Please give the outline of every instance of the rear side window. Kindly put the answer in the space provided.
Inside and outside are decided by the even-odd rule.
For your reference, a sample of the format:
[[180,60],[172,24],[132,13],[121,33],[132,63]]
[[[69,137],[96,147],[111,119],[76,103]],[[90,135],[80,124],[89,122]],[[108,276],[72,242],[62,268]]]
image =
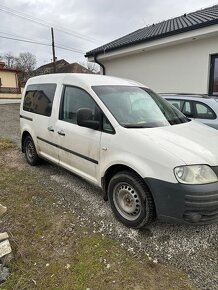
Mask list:
[[51,116],[52,106],[55,92],[57,84],[37,84],[35,85],[31,85],[27,86],[25,97],[24,96],[23,110],[26,111],[38,114],[45,116]]
[[216,119],[216,115],[212,109],[208,106],[205,104],[198,102],[194,102],[196,111],[196,118],[203,119]]

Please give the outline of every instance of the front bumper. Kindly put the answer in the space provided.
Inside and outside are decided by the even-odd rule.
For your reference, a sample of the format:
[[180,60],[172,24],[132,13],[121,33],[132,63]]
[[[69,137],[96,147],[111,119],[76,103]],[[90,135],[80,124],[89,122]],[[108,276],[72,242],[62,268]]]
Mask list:
[[199,224],[205,224],[214,223],[218,221],[218,182],[209,184],[199,185],[188,185],[177,183],[172,183],[159,180],[151,178],[145,178],[145,182],[149,187],[154,199],[156,210],[157,218],[161,220],[170,221],[174,221],[186,223]]

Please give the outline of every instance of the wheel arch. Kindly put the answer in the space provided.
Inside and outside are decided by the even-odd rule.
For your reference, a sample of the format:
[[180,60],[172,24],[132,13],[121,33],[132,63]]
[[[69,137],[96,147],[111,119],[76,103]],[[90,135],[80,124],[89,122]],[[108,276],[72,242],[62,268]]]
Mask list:
[[144,183],[148,188],[153,198],[153,196],[149,186],[144,180],[142,176],[135,170],[129,166],[122,164],[113,164],[105,171],[104,175],[101,179],[101,185],[103,189],[104,193],[104,200],[108,200],[108,195],[107,191],[109,183],[109,182],[112,177],[113,176],[119,172],[128,170],[129,171],[133,172],[139,176],[143,181]]
[[21,147],[23,154],[24,152],[24,142],[26,137],[28,136],[32,137],[29,131],[25,130],[24,130],[22,134],[21,141]]

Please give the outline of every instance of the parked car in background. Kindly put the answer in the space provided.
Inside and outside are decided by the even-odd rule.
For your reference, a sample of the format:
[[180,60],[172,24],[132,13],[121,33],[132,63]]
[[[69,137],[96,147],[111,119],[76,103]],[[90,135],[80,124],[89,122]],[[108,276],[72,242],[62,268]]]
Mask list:
[[194,119],[203,123],[216,129],[218,129],[218,97],[214,96],[201,95],[181,94],[161,94],[161,96],[167,100],[189,118]]

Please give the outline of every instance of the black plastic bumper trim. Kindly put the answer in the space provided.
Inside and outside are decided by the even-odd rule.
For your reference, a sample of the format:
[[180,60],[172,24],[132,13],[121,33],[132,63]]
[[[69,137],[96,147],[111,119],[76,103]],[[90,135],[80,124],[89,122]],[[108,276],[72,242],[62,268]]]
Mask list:
[[[202,224],[210,223],[218,221],[218,182],[209,184],[197,185],[186,185],[179,183],[172,183],[152,178],[146,178],[144,179],[150,190],[153,196],[156,208],[157,217],[161,220],[183,222],[187,223]],[[196,215],[200,215],[199,221],[194,222],[194,216],[198,216]],[[188,215],[190,218],[188,221]],[[190,219],[193,217],[193,220]]]

